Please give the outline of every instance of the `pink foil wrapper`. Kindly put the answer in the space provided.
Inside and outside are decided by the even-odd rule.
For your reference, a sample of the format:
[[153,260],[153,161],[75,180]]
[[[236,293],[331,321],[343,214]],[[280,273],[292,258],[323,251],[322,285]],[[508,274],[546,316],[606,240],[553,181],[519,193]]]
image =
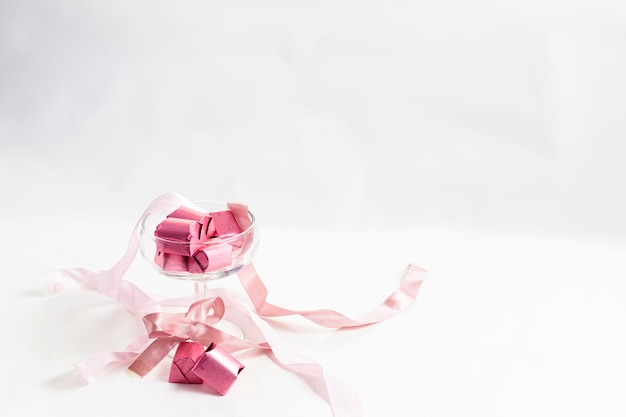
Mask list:
[[212,217],[208,215],[201,218],[200,222],[202,226],[200,238],[201,241],[205,241],[216,235],[215,224]]
[[194,228],[198,223],[198,221],[194,220],[174,218],[166,218],[156,226],[155,236],[165,239],[179,241],[190,241],[193,234],[195,233]]
[[193,371],[195,375],[202,379],[203,382],[210,386],[221,395],[225,395],[234,383],[244,367],[240,362],[227,352],[222,349],[216,344],[212,343],[207,349],[205,354],[198,361]]
[[209,213],[195,210],[184,206],[181,206],[167,216],[167,218],[173,218],[191,220],[200,223],[200,229],[193,236],[199,240],[206,240],[215,235],[215,227],[213,223],[212,218]]
[[188,259],[188,271],[191,273],[202,273],[207,271],[209,264],[209,260],[207,254],[203,251],[197,251],[193,256]]
[[207,271],[213,271],[232,265],[233,262],[232,257],[232,247],[227,244],[223,244],[203,251],[206,255],[208,259],[208,264]]
[[191,273],[202,273],[208,271],[213,271],[232,265],[232,247],[227,244],[221,245],[198,251],[194,255],[188,259],[188,271]]
[[200,211],[195,210],[184,206],[181,206],[175,210],[166,217],[171,218],[175,218],[192,220],[199,221],[204,217],[208,215],[208,213]]
[[[220,212],[211,213],[212,217],[213,215],[216,231],[216,235],[221,238],[226,238],[234,236],[242,232],[238,222],[234,215],[231,211],[222,211]],[[242,248],[245,243],[243,237],[230,242],[228,243],[235,248]]]
[[158,238],[157,243],[157,251],[172,254],[176,254],[189,256],[193,253],[190,247],[190,243],[193,237],[200,234],[200,225],[197,221],[185,219],[171,218],[166,218],[156,227],[155,236]]
[[188,257],[183,255],[166,253],[157,251],[155,258],[155,263],[162,269],[166,271],[184,272],[188,270]]
[[[250,227],[251,223],[247,206],[236,203],[229,203],[228,207],[235,218],[241,230],[243,231]],[[248,233],[240,239],[236,240],[230,244],[236,248],[233,255],[235,257],[246,251],[252,243],[254,238],[254,233]]]
[[158,252],[164,252],[172,254],[177,254],[186,256],[190,256],[205,247],[205,243],[210,239],[214,230],[212,219],[210,216],[203,216],[200,221],[174,218],[167,218],[156,227],[155,235],[158,239],[156,243]]
[[238,221],[232,212],[228,210],[210,213],[206,213],[180,206],[157,225],[155,232],[156,239],[156,248],[155,263],[165,271],[189,272],[195,274],[218,270],[231,265],[233,256],[238,256],[245,244],[245,240],[241,239],[225,244],[215,245],[210,242],[215,238],[227,238],[242,233]]
[[222,238],[233,236],[237,234],[241,233],[241,229],[231,211],[222,211],[218,212],[214,212],[210,213],[213,219],[215,226],[215,234]]
[[203,345],[193,342],[183,342],[178,345],[170,371],[169,382],[176,383],[195,384],[199,384],[203,382],[201,378],[195,374],[193,370],[196,366],[199,360],[204,356],[205,348]]

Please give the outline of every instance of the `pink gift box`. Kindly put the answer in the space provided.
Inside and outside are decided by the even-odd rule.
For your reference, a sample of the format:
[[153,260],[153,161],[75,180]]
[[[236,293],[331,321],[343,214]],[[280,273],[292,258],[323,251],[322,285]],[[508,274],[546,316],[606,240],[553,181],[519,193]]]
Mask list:
[[197,362],[193,371],[195,375],[221,395],[225,395],[234,383],[244,367],[238,360],[215,344],[213,342],[207,349],[205,355],[201,356]]
[[195,374],[193,370],[197,364],[199,359],[205,355],[205,348],[204,346],[194,342],[183,342],[178,345],[170,371],[169,382],[176,383],[195,384],[199,384],[203,382],[201,378]]

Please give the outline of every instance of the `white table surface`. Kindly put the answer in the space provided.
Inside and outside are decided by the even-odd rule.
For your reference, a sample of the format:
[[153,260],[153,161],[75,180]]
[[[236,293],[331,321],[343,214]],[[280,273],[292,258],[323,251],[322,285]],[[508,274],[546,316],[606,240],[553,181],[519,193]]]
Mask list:
[[[414,305],[395,318],[366,328],[342,331],[324,330],[297,318],[271,320],[275,328],[304,355],[316,360],[358,392],[366,415],[476,415],[489,416],[585,414],[618,415],[626,410],[620,393],[625,387],[624,286],[623,241],[474,230],[414,229],[395,231],[278,229],[261,227],[261,243],[254,264],[270,291],[269,301],[292,308],[332,308],[353,316],[376,306],[397,286],[404,266],[411,261],[430,271]],[[133,317],[110,299],[83,290],[47,297],[39,284],[36,270],[66,266],[107,267],[122,253],[133,223],[100,214],[96,240],[80,241],[94,217],[60,218],[51,223],[44,217],[16,217],[2,221],[7,238],[2,244],[2,252],[10,255],[4,269],[2,313],[5,318],[4,369],[1,376],[2,409],[14,415],[32,411],[52,415],[125,415],[132,411],[143,415],[164,416],[182,412],[229,416],[260,414],[280,416],[331,416],[330,408],[303,380],[280,367],[263,354],[247,352],[237,356],[247,367],[229,393],[223,397],[167,382],[169,360],[165,360],[143,380],[121,369],[112,369],[87,386],[71,366],[100,351],[121,350],[144,330],[139,317]],[[185,293],[190,285],[159,276],[138,256],[127,277],[153,293]],[[38,224],[38,233],[48,239],[33,239],[22,232],[25,224]],[[239,292],[237,281],[229,278],[218,283]]]

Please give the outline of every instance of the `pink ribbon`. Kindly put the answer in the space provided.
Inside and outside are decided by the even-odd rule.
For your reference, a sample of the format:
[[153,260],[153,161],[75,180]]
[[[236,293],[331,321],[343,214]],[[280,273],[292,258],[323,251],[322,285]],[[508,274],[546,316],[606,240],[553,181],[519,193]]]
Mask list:
[[[252,312],[236,297],[225,289],[210,289],[208,298],[192,304],[186,314],[152,313],[143,318],[148,334],[139,338],[124,352],[109,352],[92,356],[76,367],[86,380],[94,380],[104,368],[113,364],[120,365],[133,361],[129,369],[140,375],[145,375],[164,358],[171,349],[184,340],[191,339],[199,343],[215,342],[231,354],[250,348],[260,349],[270,353],[275,362],[284,368],[300,375],[314,385],[324,387],[318,393],[328,402],[335,417],[355,417],[363,415],[358,395],[349,387],[330,372],[314,361],[301,355],[272,328],[268,323]],[[240,327],[245,335],[246,340],[240,339],[212,327],[223,318]],[[156,338],[151,343],[148,338]]]
[[[262,317],[275,317],[291,315],[299,315],[324,327],[337,328],[365,326],[391,318],[406,309],[415,299],[426,274],[425,270],[412,264],[408,265],[399,287],[379,306],[357,319],[352,319],[333,310],[290,310],[267,302],[268,291],[251,263],[237,273],[242,286],[252,302],[258,314],[253,314],[226,291],[221,289],[210,290],[212,301],[193,304],[185,315],[170,315],[158,312],[165,306],[176,306],[187,305],[196,300],[194,296],[172,299],[161,297],[157,300],[122,278],[136,257],[139,246],[137,231],[140,222],[146,214],[155,211],[170,212],[181,206],[188,206],[192,203],[175,193],[165,193],[150,203],[136,224],[130,239],[127,250],[120,260],[109,270],[93,272],[83,268],[69,268],[46,272],[42,276],[47,293],[55,293],[64,290],[64,278],[69,278],[85,289],[94,290],[115,300],[131,313],[146,315],[144,322],[148,328],[148,336],[139,336],[124,352],[110,352],[92,356],[76,367],[87,381],[92,381],[107,365],[124,363],[134,359],[131,369],[143,376],[183,339],[191,338],[199,343],[206,341],[216,342],[232,353],[249,348],[269,349],[277,363],[285,368],[298,373],[312,382],[321,382],[327,387],[322,394],[330,405],[335,417],[354,417],[363,415],[358,397],[353,391],[318,364],[301,356],[283,340]],[[204,314],[208,303],[219,313],[235,316],[234,322],[244,329],[247,341],[235,338],[211,326],[222,317],[218,314]],[[241,217],[246,206],[234,203],[229,205],[235,216]],[[157,338],[148,346],[149,338]],[[219,302],[225,303],[222,312]]]
[[255,347],[255,345],[233,336],[214,327],[224,316],[225,308],[223,299],[219,297],[214,297],[195,302],[190,307],[187,313],[152,313],[142,317],[150,339],[155,339],[135,360],[128,369],[143,377],[152,369],[175,347],[180,343],[189,340],[199,343],[205,346],[215,343],[230,354]]
[[291,310],[271,304],[266,301],[268,291],[251,263],[250,264],[238,272],[238,276],[243,287],[250,298],[259,315],[263,317],[273,317],[293,315],[299,315],[322,326],[332,328],[343,328],[363,326],[381,322],[398,314],[409,306],[415,299],[425,276],[426,271],[412,264],[409,265],[401,281],[401,285],[379,306],[361,317],[355,320],[335,311],[324,309],[303,311],[299,310]]
[[159,303],[132,283],[123,279],[123,277],[136,257],[139,247],[137,232],[140,222],[148,213],[156,211],[170,212],[182,205],[186,200],[177,193],[166,193],[153,200],[145,210],[135,225],[125,253],[122,257],[111,269],[95,272],[82,268],[67,268],[46,272],[42,276],[44,287],[49,294],[61,292],[66,289],[63,278],[68,277],[85,289],[94,290],[117,301],[126,309],[133,314],[150,312],[160,309]]

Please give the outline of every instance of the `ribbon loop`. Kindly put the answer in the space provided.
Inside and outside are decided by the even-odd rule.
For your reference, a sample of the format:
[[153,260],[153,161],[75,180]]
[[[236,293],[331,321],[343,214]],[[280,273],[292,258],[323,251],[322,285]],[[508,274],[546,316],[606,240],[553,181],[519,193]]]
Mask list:
[[192,320],[198,321],[202,321],[205,323],[210,324],[218,322],[223,318],[225,311],[225,307],[223,299],[220,297],[207,298],[209,299],[200,300],[192,304],[186,314],[186,317]]

